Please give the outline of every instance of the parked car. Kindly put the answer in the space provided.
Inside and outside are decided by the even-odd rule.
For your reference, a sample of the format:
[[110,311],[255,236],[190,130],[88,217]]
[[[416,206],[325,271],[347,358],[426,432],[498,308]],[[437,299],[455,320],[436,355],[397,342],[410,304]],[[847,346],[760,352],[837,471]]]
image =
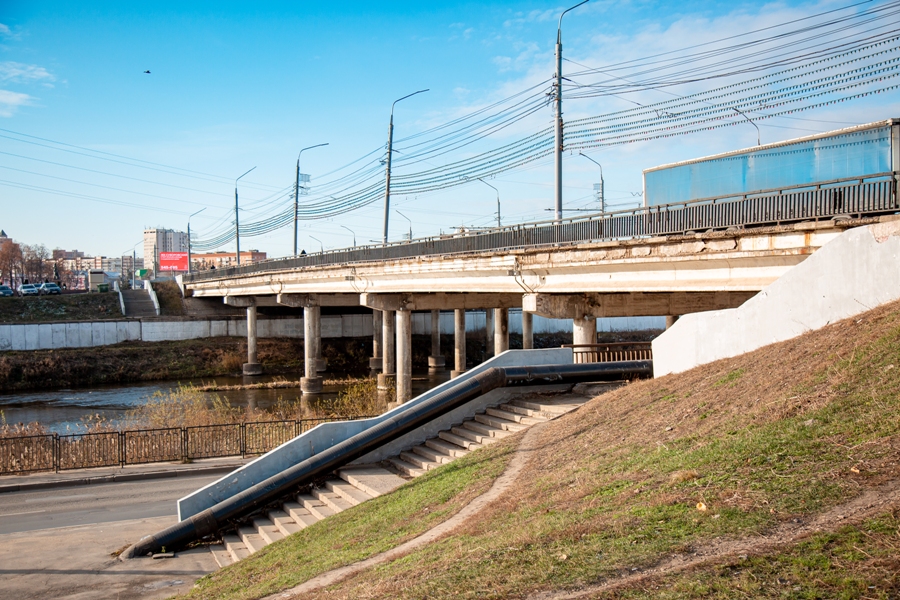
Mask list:
[[57,294],[57,295],[61,294],[61,289],[56,283],[48,282],[40,285],[38,289],[40,294],[43,295]]
[[17,289],[19,296],[35,296],[39,295],[38,287],[33,284],[20,284]]
[[0,285],[0,297],[14,296],[14,291],[8,286],[4,285]]

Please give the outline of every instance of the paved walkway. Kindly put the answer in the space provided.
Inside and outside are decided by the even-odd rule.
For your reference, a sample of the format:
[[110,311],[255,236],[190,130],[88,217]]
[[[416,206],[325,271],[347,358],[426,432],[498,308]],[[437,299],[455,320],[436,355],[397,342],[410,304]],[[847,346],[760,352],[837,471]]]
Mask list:
[[8,475],[0,476],[0,493],[117,482],[142,480],[203,474],[227,473],[256,458],[229,457],[199,460],[189,463],[154,463],[139,465],[127,465],[123,467],[108,467],[55,472],[43,472],[20,475]]

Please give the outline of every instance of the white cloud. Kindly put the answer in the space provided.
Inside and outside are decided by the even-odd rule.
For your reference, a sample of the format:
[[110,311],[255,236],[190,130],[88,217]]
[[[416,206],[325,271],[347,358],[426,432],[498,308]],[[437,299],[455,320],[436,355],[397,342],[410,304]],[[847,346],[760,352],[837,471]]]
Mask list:
[[35,65],[31,65],[10,61],[0,62],[0,81],[8,81],[18,83],[42,82],[44,83],[51,82],[56,80],[55,76],[42,67]]
[[12,37],[13,35],[10,29],[6,24],[0,23],[0,36],[8,37]]
[[9,117],[13,116],[19,107],[31,104],[32,97],[27,94],[9,91],[0,89],[0,117]]

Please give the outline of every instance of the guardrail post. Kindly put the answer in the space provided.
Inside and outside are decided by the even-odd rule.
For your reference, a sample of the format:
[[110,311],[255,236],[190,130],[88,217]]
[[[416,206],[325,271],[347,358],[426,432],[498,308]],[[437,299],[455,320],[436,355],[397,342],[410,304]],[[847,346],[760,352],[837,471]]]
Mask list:
[[55,471],[57,474],[60,469],[60,442],[58,433],[53,433],[54,437],[53,450],[52,452]]
[[182,426],[181,430],[182,434],[182,462],[185,463],[189,460],[188,452],[189,448],[188,447],[187,428]]
[[246,453],[246,425],[243,421],[240,425],[240,445],[241,457],[245,459]]
[[125,436],[125,432],[118,432],[119,456],[120,467],[123,469],[127,461],[126,450]]

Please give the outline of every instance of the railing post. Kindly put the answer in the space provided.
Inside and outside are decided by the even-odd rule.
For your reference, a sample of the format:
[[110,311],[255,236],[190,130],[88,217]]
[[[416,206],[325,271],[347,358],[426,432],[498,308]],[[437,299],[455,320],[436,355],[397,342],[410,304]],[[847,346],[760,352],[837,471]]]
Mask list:
[[241,457],[245,459],[246,449],[246,425],[243,421],[240,424],[240,447]]
[[52,451],[55,470],[56,473],[58,473],[60,469],[60,442],[58,433],[54,433],[53,451]]
[[119,457],[120,467],[123,469],[127,461],[126,450],[125,436],[125,432],[118,432]]
[[187,430],[186,426],[181,428],[182,436],[182,462],[185,463],[189,460],[188,451],[189,450],[188,445]]

